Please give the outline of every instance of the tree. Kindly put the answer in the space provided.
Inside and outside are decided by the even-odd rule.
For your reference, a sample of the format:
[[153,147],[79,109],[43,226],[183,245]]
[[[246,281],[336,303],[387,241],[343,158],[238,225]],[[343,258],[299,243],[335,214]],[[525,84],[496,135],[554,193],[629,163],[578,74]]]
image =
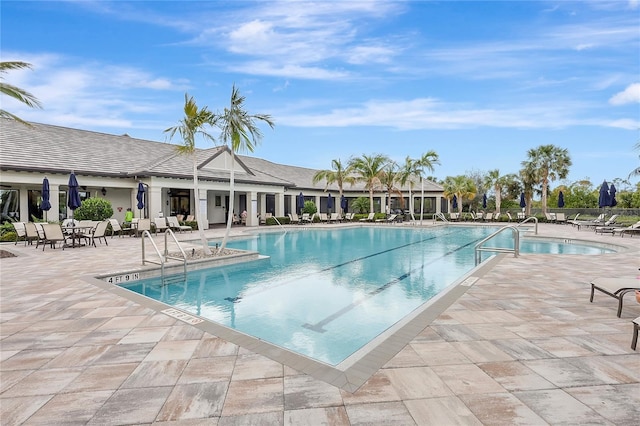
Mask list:
[[[230,190],[229,199],[233,206],[234,194],[234,179],[235,153],[248,151],[253,152],[256,146],[262,138],[262,134],[260,130],[257,126],[256,121],[261,121],[266,123],[272,128],[275,126],[269,114],[249,114],[244,108],[245,97],[240,94],[234,83],[232,90],[229,107],[224,109],[224,112],[218,116],[218,124],[221,130],[220,139],[230,148],[231,154],[230,185]],[[220,249],[221,252],[226,245],[229,235],[233,218],[233,208],[229,208],[228,212],[227,225],[225,233]]]
[[179,133],[183,141],[183,145],[176,146],[176,150],[179,154],[191,156],[193,169],[194,194],[196,205],[198,229],[204,255],[211,252],[204,231],[203,214],[200,209],[198,181],[198,169],[195,140],[198,136],[210,141],[215,142],[215,138],[206,132],[206,128],[216,124],[216,116],[205,107],[199,108],[194,99],[185,93],[184,116],[176,126],[164,130],[170,140],[173,138],[176,133]]
[[[631,172],[628,177],[630,178],[633,177],[640,177],[640,166],[631,171]],[[639,142],[635,145],[634,149],[640,151],[640,142]],[[640,159],[640,156],[639,157]]]
[[445,180],[443,185],[444,191],[444,196],[450,200],[455,195],[458,201],[458,213],[462,214],[463,201],[465,198],[471,200],[476,196],[477,189],[472,179],[464,175],[454,176],[455,177],[448,176]]
[[487,187],[493,189],[495,197],[495,203],[496,207],[495,211],[499,213],[501,209],[503,191],[506,191],[507,194],[511,193],[510,188],[518,187],[517,176],[513,174],[509,174],[501,176],[498,168],[493,170],[489,171],[485,177],[484,184]]
[[[4,82],[4,77],[1,76],[9,70],[31,68],[31,64],[17,61],[13,61],[9,62],[0,62],[0,93],[11,97],[32,108],[42,108],[40,101],[33,95],[27,91],[20,88]],[[27,125],[29,124],[13,114],[0,108],[0,117],[12,119]]]
[[413,159],[407,156],[404,164],[400,173],[400,182],[403,187],[409,181],[409,191],[410,203],[409,207],[412,220],[415,220],[414,214],[413,201],[411,190],[413,188],[414,184],[413,178],[418,177],[422,186],[421,201],[421,220],[423,215],[424,197],[423,185],[424,179],[424,170],[434,171],[434,164],[439,164],[438,154],[434,150],[430,150],[417,159]]
[[569,154],[567,149],[560,148],[553,145],[542,145],[534,149],[530,149],[527,153],[528,157],[528,161],[523,162],[523,167],[526,163],[527,167],[531,167],[537,170],[536,177],[534,185],[541,185],[542,201],[542,214],[547,213],[547,194],[549,182],[558,179],[562,179],[566,178],[569,172],[569,168],[572,164]]
[[365,187],[369,192],[370,208],[370,212],[374,211],[373,195],[374,189],[380,186],[383,169],[389,161],[389,158],[383,155],[377,154],[370,156],[363,154],[363,157],[353,158],[349,161],[349,166],[354,172],[356,181],[365,183]]
[[388,194],[387,201],[387,211],[390,211],[391,205],[391,194],[395,194],[399,196],[401,200],[403,200],[402,191],[396,187],[396,183],[399,183],[400,179],[400,172],[398,169],[398,165],[393,161],[389,161],[382,171],[381,176],[381,184],[382,186]]
[[351,175],[350,177],[351,169],[348,164],[345,168],[340,159],[335,159],[331,161],[332,166],[332,170],[321,170],[315,173],[312,180],[314,184],[324,180],[326,181],[325,192],[330,184],[336,183],[339,189],[339,193],[338,202],[340,202],[340,198],[342,197],[343,193],[344,184],[348,183],[352,185],[355,183],[355,178]]

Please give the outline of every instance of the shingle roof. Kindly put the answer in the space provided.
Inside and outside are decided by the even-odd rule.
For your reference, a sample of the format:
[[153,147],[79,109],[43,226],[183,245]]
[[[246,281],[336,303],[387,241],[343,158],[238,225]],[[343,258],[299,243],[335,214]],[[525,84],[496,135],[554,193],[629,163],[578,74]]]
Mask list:
[[[133,138],[127,135],[114,135],[37,123],[28,126],[13,120],[1,119],[0,124],[0,170],[19,170],[61,173],[67,173],[72,170],[79,174],[102,176],[161,176],[191,179],[193,167],[192,158],[176,153],[176,145]],[[236,182],[267,184],[304,189],[324,190],[325,182],[313,183],[313,177],[318,170],[274,163],[260,158],[238,155],[236,164],[247,172],[234,174]],[[208,161],[229,151],[226,146],[195,150],[200,179],[229,181],[229,171],[205,167]],[[425,191],[442,191],[442,186],[425,179]],[[364,184],[358,183],[352,187],[348,185],[344,191],[364,192]],[[330,191],[339,191],[336,184],[328,186]]]

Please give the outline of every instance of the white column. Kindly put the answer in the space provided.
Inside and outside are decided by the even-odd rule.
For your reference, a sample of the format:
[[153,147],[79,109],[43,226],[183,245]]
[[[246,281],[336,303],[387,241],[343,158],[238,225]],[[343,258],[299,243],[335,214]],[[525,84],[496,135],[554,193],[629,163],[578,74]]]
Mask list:
[[276,217],[280,217],[284,216],[285,206],[284,193],[276,193],[275,196],[275,215]]
[[266,194],[261,192],[258,196],[259,201],[258,205],[259,211],[260,216],[264,218],[266,214]]
[[253,191],[247,193],[247,215],[246,226],[259,226],[258,215],[258,193]]
[[59,185],[50,185],[50,199],[51,209],[47,212],[45,212],[45,216],[48,222],[56,221],[60,221],[59,210]]
[[198,197],[197,204],[199,207],[197,214],[202,214],[201,219],[203,223],[203,226],[206,230],[209,227],[207,201],[207,189],[198,189]]
[[28,211],[28,189],[22,185],[19,189],[19,211],[20,221],[25,222],[31,221]]

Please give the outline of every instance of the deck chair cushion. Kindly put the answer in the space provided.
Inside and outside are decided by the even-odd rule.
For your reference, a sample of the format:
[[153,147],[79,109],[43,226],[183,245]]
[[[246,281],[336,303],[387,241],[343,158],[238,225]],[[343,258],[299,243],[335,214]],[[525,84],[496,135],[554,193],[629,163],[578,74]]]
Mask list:
[[622,311],[624,294],[633,293],[637,290],[640,290],[640,280],[634,277],[624,278],[606,278],[600,277],[591,281],[591,291],[590,302],[593,302],[594,294],[596,289],[618,300],[618,307],[617,316],[620,317]]

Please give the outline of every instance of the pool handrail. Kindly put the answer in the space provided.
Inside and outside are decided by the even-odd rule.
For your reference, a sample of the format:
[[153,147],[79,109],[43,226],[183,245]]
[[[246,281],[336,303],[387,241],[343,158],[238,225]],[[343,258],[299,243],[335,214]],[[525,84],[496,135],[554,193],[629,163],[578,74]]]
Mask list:
[[281,228],[283,229],[285,234],[287,233],[287,229],[283,227],[283,226],[279,221],[275,215],[273,216],[272,217],[280,227]]
[[535,222],[535,229],[534,234],[537,235],[538,233],[538,221],[537,217],[533,216],[531,216],[516,225],[519,227],[524,224],[531,221]]
[[[515,258],[519,256],[519,231],[516,226],[512,225],[506,225],[488,236],[479,242],[475,246],[475,263],[477,267],[481,262],[481,251],[489,251],[503,253],[513,253]],[[499,234],[506,229],[511,229],[514,242],[514,249],[495,247],[482,247],[483,244],[494,237]]]
[[[181,260],[183,263],[184,275],[186,278],[187,270],[187,261],[185,253],[172,230],[168,228],[164,233],[164,254],[160,252],[158,247],[152,238],[150,233],[147,229],[141,234],[142,256],[142,266],[146,263],[152,263],[160,265],[162,278],[164,281],[165,271],[165,264],[168,259]],[[155,261],[146,257],[145,246],[145,238],[148,237],[152,244],[156,253],[158,254],[160,261]],[[168,241],[167,236],[169,235],[172,237],[182,255],[182,258],[169,255],[168,248]]]
[[433,214],[432,221],[433,219],[433,223],[436,223],[438,218],[440,218],[444,223],[449,222],[441,211],[437,213]]

